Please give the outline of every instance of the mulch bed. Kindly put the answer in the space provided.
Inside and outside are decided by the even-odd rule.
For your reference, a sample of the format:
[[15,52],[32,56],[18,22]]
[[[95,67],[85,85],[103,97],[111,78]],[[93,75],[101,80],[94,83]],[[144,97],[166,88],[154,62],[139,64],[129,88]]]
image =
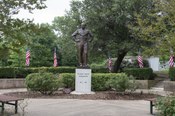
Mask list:
[[126,94],[121,93],[117,93],[113,91],[107,91],[95,92],[95,94],[85,95],[80,95],[66,94],[61,91],[58,91],[52,95],[43,95],[37,92],[20,92],[6,93],[5,95],[13,96],[17,97],[26,98],[47,99],[78,99],[95,100],[144,100],[152,98],[156,98],[158,96],[153,94],[137,93],[124,93]]

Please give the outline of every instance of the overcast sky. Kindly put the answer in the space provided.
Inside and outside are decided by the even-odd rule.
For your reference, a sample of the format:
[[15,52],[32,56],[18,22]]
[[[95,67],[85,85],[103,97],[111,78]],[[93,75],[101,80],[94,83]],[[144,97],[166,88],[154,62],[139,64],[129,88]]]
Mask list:
[[63,16],[65,14],[65,10],[69,10],[70,8],[70,1],[73,1],[71,0],[48,0],[44,3],[48,6],[47,7],[46,9],[39,10],[35,10],[34,9],[33,14],[28,13],[28,11],[22,10],[20,12],[17,16],[19,18],[23,18],[28,19],[26,18],[33,19],[34,19],[34,22],[37,23],[47,23],[51,24],[52,20],[53,22],[54,17],[59,16]]

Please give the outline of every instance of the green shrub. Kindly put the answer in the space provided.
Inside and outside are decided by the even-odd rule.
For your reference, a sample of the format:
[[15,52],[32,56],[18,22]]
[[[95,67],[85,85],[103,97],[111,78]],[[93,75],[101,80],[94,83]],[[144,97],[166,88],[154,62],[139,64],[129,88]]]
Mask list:
[[175,81],[175,68],[169,68],[169,77],[171,81]]
[[75,88],[75,74],[73,73],[64,73],[60,74],[59,78],[61,78],[61,81],[64,88],[71,88],[71,90],[74,90]]
[[[93,91],[101,91],[108,90],[111,88],[108,86],[106,86],[106,81],[107,83],[109,79],[110,81],[110,78],[116,77],[117,78],[121,76],[121,74],[111,73],[96,73],[92,74],[92,79],[91,84],[92,84],[91,86],[93,87],[91,87]],[[61,82],[63,83],[63,87],[67,88],[71,88],[72,90],[75,89],[75,74],[73,73],[63,73],[62,75],[61,73],[59,79],[60,77],[62,81]]]
[[[11,68],[0,68],[0,78],[17,78],[15,77],[21,78],[25,78],[28,74],[35,73],[44,72],[48,72],[56,74],[61,73],[75,73],[75,71],[76,67],[30,67],[22,68],[15,67]],[[94,73],[107,73],[108,71],[108,69],[106,68],[93,68],[92,71]]]
[[126,92],[124,91],[129,90],[134,91],[136,88],[135,84],[136,85],[134,80],[130,80],[132,79],[126,75],[127,74],[121,73],[119,74],[118,74],[112,77],[107,81],[106,86],[107,86],[114,89],[115,91],[122,92]]
[[[93,91],[100,91],[109,89],[105,86],[106,82],[112,75],[117,75],[113,73],[114,74],[110,73],[106,74],[107,73],[102,74],[101,72],[101,74],[95,73],[97,74],[92,74],[92,82],[91,80],[92,85],[91,86],[93,87],[91,87]],[[72,90],[75,89],[75,73],[62,73],[64,74],[60,74],[60,77],[62,81],[63,85],[63,87],[67,88],[71,88]]]
[[175,116],[175,97],[171,97],[167,96],[169,97],[161,97],[156,100],[156,105],[155,106],[158,111],[159,111],[161,116]]
[[126,68],[125,70],[124,68],[124,73],[125,73],[130,76],[131,75],[137,79],[140,80],[153,80],[154,78],[153,70],[150,68]]
[[60,85],[59,79],[57,78],[56,77],[54,74],[50,73],[31,73],[33,74],[29,74],[26,78],[26,84],[28,89],[32,91],[36,91],[41,93],[45,95],[49,95],[53,93],[55,91],[57,91]]
[[105,86],[107,81],[112,77],[116,76],[118,74],[112,73],[95,73],[93,74],[92,75],[92,83],[91,81],[92,85],[92,90],[95,91],[102,91],[107,90],[110,88],[106,86]]

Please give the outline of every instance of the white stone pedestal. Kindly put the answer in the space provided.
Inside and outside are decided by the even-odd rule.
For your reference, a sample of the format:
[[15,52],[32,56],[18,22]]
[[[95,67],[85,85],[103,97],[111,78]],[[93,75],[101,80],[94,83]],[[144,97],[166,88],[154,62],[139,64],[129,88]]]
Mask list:
[[154,72],[155,71],[159,71],[159,67],[160,63],[159,62],[159,58],[157,57],[150,57],[148,60],[150,68],[152,68]]
[[93,94],[95,93],[91,91],[91,69],[76,69],[76,73],[75,84],[75,91],[71,92],[71,94]]

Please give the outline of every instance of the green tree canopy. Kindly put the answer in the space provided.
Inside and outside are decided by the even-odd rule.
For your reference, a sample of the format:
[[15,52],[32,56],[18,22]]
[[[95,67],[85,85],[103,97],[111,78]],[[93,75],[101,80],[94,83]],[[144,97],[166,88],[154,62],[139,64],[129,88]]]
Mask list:
[[[151,6],[152,0],[97,0],[84,0],[82,1],[72,1],[70,10],[63,18],[62,16],[62,21],[66,23],[63,23],[65,24],[59,23],[59,25],[55,25],[61,34],[63,39],[67,38],[69,40],[71,39],[70,35],[77,27],[75,26],[79,26],[81,22],[86,22],[87,24],[89,29],[92,30],[93,34],[94,34],[94,38],[91,49],[91,56],[96,57],[98,57],[100,53],[106,55],[107,57],[109,52],[113,57],[117,57],[117,61],[116,59],[114,67],[114,72],[118,72],[120,67],[120,65],[123,59],[128,52],[139,47],[144,44],[145,46],[145,40],[140,39],[140,37],[133,34],[134,30],[130,28],[130,25],[135,23],[136,21],[136,15],[134,14],[139,14],[146,13]],[[66,20],[67,16],[69,20]],[[100,57],[104,57],[102,54]]]
[[29,43],[27,47],[30,49],[31,53],[31,66],[53,66],[53,60],[54,48],[57,48],[58,51],[58,46],[56,40],[57,42],[57,37],[53,31],[52,30],[50,26],[46,24],[42,24],[40,25],[36,25],[35,29],[36,29],[32,36],[31,35],[29,39]]
[[9,57],[7,58],[8,62],[7,66],[8,65],[13,66],[25,66],[25,60],[26,50],[29,49],[30,51],[30,66],[34,67],[41,66],[53,66],[53,56],[55,47],[57,50],[57,55],[59,65],[60,63],[59,47],[57,44],[57,37],[53,31],[50,25],[46,24],[36,24],[38,25],[33,25],[33,30],[30,30],[31,33],[27,35],[26,36],[25,41],[26,39],[26,44],[19,46],[14,49],[10,49],[9,52]]
[[28,11],[31,12],[33,11],[31,10],[38,9],[42,9],[46,7],[44,3],[44,1],[47,1],[45,0],[26,0],[28,1],[24,0],[1,0],[0,3],[0,13],[1,11],[0,18],[0,27],[1,37],[0,35],[1,39],[2,37],[12,33],[12,32],[17,31],[18,31],[17,28],[18,30],[19,28],[19,32],[22,27],[23,29],[24,23],[26,21],[22,20],[18,19],[19,18],[15,19],[14,20],[13,16],[19,13],[20,9],[30,10]]
[[152,43],[150,47],[149,48],[147,47],[142,46],[144,49],[144,53],[147,55],[152,56],[150,55],[155,55],[163,57],[169,56],[170,52],[170,48],[173,48],[171,49],[175,50],[175,27],[175,1],[173,0],[154,0],[154,6],[147,14],[143,15],[137,15],[137,23],[138,25],[133,26],[137,31],[139,33],[138,35],[142,38],[151,42]]
[[52,25],[53,29],[57,32],[59,37],[57,43],[58,41],[61,52],[62,56],[61,57],[62,61],[62,65],[70,66],[74,66],[77,65],[77,56],[75,43],[73,41],[71,36],[72,34],[78,27],[81,23],[81,21],[80,16],[81,16],[79,12],[79,8],[81,7],[81,2],[77,1],[73,1],[71,5],[71,10],[66,12],[66,16],[56,17],[55,18]]
[[2,61],[6,60],[7,61],[8,56],[9,58],[10,49],[18,54],[20,53],[20,48],[25,45],[27,44],[27,36],[30,32],[30,29],[32,29],[33,25],[32,21],[15,18],[13,16],[19,13],[21,9],[24,9],[29,11],[30,12],[35,9],[41,9],[46,8],[45,4],[44,3],[45,0],[5,0],[0,0],[0,40],[0,60]]
[[117,57],[117,60],[115,61],[114,68],[114,72],[117,72],[124,57],[128,52],[134,49],[139,47],[142,44],[144,44],[144,42],[140,40],[140,38],[136,36],[133,36],[133,30],[129,28],[129,25],[135,23],[135,14],[138,14],[145,13],[149,8],[151,0],[107,0],[109,1],[103,0],[95,0],[97,1],[89,0],[84,0],[83,3],[82,14],[84,19],[93,30],[96,40],[94,43],[94,48],[98,49],[100,48],[106,55],[109,51],[115,57]]

